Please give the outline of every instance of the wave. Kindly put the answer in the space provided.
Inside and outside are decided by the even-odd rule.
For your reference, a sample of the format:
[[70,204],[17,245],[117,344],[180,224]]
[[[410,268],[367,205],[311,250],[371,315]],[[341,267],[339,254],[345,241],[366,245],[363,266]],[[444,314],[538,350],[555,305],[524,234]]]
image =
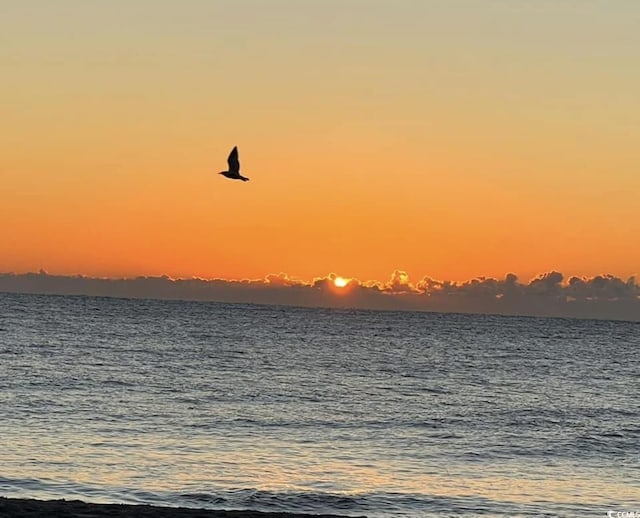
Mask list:
[[544,503],[528,504],[496,501],[479,497],[447,497],[424,494],[386,493],[342,494],[302,491],[270,491],[242,488],[207,491],[154,491],[150,490],[100,487],[63,481],[28,479],[9,479],[0,477],[0,490],[3,496],[17,498],[34,498],[42,500],[63,499],[81,500],[92,503],[109,503],[149,505],[219,510],[231,510],[320,514],[332,514],[351,517],[366,516],[373,518],[390,517],[426,517],[463,516],[467,517],[508,516],[533,517],[566,515],[584,515],[595,512],[590,506],[575,504]]

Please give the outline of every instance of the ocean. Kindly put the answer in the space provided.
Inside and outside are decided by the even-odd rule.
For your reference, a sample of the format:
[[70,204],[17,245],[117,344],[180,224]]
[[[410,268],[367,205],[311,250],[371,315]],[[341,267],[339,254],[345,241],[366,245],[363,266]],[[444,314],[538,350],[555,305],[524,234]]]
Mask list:
[[8,497],[81,499],[89,502],[138,503],[218,509],[246,509],[392,517],[583,516],[606,517],[608,512],[640,513],[640,323],[498,316],[299,308],[242,304],[27,295],[0,293],[0,495]]

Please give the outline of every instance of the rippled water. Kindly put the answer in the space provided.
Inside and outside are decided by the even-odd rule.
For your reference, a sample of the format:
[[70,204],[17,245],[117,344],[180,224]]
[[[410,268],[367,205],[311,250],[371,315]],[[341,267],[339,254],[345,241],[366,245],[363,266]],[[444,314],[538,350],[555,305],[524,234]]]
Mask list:
[[377,516],[606,516],[607,510],[640,512],[640,323],[481,316],[308,309],[206,303],[0,294],[0,495],[45,498],[70,497],[99,502],[137,502],[211,508],[275,510]]

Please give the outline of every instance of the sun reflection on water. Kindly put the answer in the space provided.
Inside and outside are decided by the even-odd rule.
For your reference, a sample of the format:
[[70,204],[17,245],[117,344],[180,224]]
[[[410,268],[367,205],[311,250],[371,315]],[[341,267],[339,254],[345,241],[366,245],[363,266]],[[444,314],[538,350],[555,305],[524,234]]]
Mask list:
[[[352,495],[382,493],[426,494],[441,497],[473,497],[525,504],[544,502],[563,503],[605,504],[614,494],[617,499],[630,501],[638,497],[640,486],[612,478],[612,472],[598,468],[562,466],[550,467],[512,464],[486,463],[473,467],[467,464],[454,465],[444,459],[423,467],[422,473],[414,466],[391,459],[385,460],[372,451],[366,466],[357,458],[340,460],[332,457],[333,452],[345,456],[327,444],[305,448],[292,442],[262,439],[257,436],[224,440],[219,437],[165,437],[163,442],[149,441],[139,437],[127,445],[104,441],[104,436],[78,434],[68,443],[64,436],[33,435],[29,438],[11,434],[7,438],[9,449],[4,448],[0,454],[4,478],[20,478],[27,466],[32,478],[46,480],[70,480],[89,486],[120,487],[141,487],[150,491],[211,491],[230,487],[274,491],[322,491],[327,493]],[[25,459],[12,455],[11,451],[34,452],[33,458]],[[561,476],[560,473],[572,473],[571,477]]]

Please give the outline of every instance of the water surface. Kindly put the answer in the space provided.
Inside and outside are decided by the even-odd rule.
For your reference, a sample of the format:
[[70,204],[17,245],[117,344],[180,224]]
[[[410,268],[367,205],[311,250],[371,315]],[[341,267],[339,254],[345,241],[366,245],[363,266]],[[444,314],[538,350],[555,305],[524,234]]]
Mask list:
[[45,498],[76,498],[98,502],[148,503],[209,508],[275,510],[377,516],[606,516],[607,511],[640,511],[640,323],[422,313],[309,309],[193,302],[0,294],[0,495]]

